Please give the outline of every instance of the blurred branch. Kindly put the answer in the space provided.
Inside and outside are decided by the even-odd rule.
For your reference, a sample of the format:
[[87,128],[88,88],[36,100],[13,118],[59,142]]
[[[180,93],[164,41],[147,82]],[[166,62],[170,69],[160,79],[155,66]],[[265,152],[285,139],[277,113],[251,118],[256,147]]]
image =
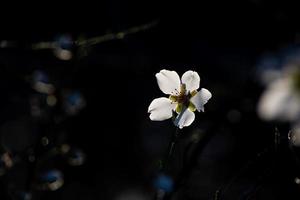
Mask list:
[[40,43],[35,43],[31,45],[31,47],[33,50],[48,49],[55,49],[57,46],[56,42],[38,42]]
[[[129,35],[137,33],[148,30],[154,27],[158,24],[159,20],[154,20],[154,21],[139,26],[135,26],[125,30],[119,32],[111,33],[90,38],[86,39],[79,39],[74,41],[74,45],[77,46],[90,46],[109,41],[123,39]],[[57,48],[59,44],[56,43],[58,42],[52,41],[54,42],[51,41],[47,42],[43,42],[35,43],[31,45],[31,49],[35,50],[46,49],[53,49]]]
[[156,20],[149,23],[138,26],[132,27],[126,30],[115,33],[111,33],[96,37],[91,38],[86,40],[76,41],[75,40],[75,44],[78,46],[87,45],[95,45],[100,43],[105,42],[112,40],[122,39],[127,36],[133,34],[151,29],[152,28],[158,24],[158,20]]

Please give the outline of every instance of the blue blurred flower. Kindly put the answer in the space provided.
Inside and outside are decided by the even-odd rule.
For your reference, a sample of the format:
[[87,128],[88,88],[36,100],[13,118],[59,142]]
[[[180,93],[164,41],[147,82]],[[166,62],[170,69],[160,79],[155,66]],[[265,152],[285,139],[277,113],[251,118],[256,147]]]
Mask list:
[[55,41],[55,45],[56,43],[54,50],[54,55],[58,58],[62,60],[70,60],[73,56],[72,50],[73,46],[73,40],[71,36],[66,34],[64,35],[59,35]]
[[61,172],[57,170],[52,170],[48,171],[43,174],[42,173],[41,180],[47,182],[52,182],[57,181],[57,180],[62,178],[62,176],[63,176]]
[[173,179],[169,176],[165,174],[159,174],[154,181],[154,187],[157,189],[162,190],[167,193],[172,192],[174,184]]
[[85,100],[83,96],[80,92],[75,90],[76,91],[68,91],[63,94],[64,96],[64,108],[65,112],[69,115],[74,115],[78,113],[86,104]]
[[40,175],[39,181],[38,188],[42,190],[47,190],[54,191],[60,188],[64,183],[63,175],[61,171],[54,169],[52,169]]

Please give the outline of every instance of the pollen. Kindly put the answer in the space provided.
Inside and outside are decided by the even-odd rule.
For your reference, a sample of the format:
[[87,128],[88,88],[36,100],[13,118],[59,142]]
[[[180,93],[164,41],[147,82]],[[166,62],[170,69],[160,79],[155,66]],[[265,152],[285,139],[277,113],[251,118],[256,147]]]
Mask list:
[[177,102],[178,97],[174,95],[170,95],[169,98],[172,102]]
[[177,103],[176,109],[175,109],[177,113],[179,113],[185,108],[187,108],[193,112],[197,109],[196,108],[194,104],[190,102],[190,98],[196,95],[197,93],[197,91],[196,90],[191,92],[187,92],[185,84],[181,84],[180,88],[180,92],[179,93],[176,89],[176,95],[173,94],[169,96],[169,98],[172,102],[173,103]]

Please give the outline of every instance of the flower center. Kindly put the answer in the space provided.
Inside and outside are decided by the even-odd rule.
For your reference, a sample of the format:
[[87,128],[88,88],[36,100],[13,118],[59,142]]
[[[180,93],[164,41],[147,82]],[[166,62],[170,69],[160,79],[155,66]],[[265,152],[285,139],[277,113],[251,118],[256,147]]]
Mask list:
[[179,93],[176,89],[176,94],[174,95],[170,95],[170,97],[169,97],[172,102],[177,103],[176,110],[177,113],[179,113],[183,111],[183,109],[189,108],[193,113],[196,109],[196,108],[194,104],[190,101],[191,97],[193,97],[197,92],[196,90],[191,92],[186,90],[186,86],[185,84],[181,84]]
[[187,105],[189,101],[189,97],[188,96],[184,94],[179,94],[181,95],[177,96],[177,102],[182,104]]

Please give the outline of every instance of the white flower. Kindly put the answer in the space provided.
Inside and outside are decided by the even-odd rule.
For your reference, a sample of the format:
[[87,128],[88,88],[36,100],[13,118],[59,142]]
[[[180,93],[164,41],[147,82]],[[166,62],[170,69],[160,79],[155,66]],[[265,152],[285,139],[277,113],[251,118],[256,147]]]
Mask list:
[[299,147],[300,145],[300,123],[296,123],[296,124],[292,126],[290,133],[289,131],[289,136],[290,142],[294,145]]
[[197,72],[191,71],[185,72],[180,81],[179,75],[175,71],[171,71],[163,69],[158,73],[156,75],[158,85],[161,91],[169,96],[169,98],[163,97],[157,98],[152,101],[147,111],[150,113],[150,119],[154,121],[160,121],[168,119],[172,117],[174,111],[178,114],[174,120],[174,124],[180,128],[188,126],[194,121],[195,117],[194,111],[196,110],[204,112],[204,106],[212,96],[208,90],[203,88],[199,91],[197,91],[200,85],[200,78]]
[[300,114],[300,101],[299,85],[299,70],[292,68],[288,68],[282,72],[282,76],[269,84],[266,91],[263,94],[259,102],[258,107],[258,113],[261,118],[265,120],[277,120],[282,121],[293,122],[299,120]]

